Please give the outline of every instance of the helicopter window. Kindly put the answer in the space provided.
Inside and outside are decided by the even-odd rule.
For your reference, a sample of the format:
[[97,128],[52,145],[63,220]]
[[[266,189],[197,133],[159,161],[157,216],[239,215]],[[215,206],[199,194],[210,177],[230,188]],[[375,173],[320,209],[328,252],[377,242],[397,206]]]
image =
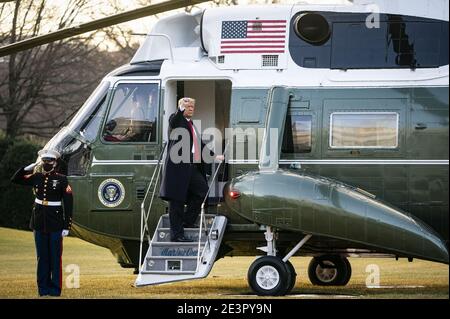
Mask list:
[[[71,130],[75,132],[80,132],[88,126],[93,116],[98,113],[97,111],[102,104],[107,94],[110,83],[108,82],[101,82],[99,86],[96,89],[86,101],[68,125]],[[88,118],[88,121],[85,120]]]
[[101,123],[102,118],[103,118],[107,103],[106,94],[103,98],[99,103],[97,107],[89,117],[86,122],[81,129],[81,135],[87,140],[91,142],[94,141]]
[[354,69],[401,68],[431,68],[448,65],[449,61],[448,28],[448,22],[434,19],[391,14],[380,14],[378,26],[367,26],[367,14],[358,13],[298,12],[291,21],[291,29],[296,32],[290,32],[289,48],[292,57],[296,64],[302,67],[309,68]]
[[297,17],[294,23],[294,30],[298,36],[306,42],[312,44],[316,44],[318,45],[326,42],[330,35],[330,27],[325,17],[319,14],[315,13],[303,13]]
[[310,153],[312,149],[312,115],[294,115],[288,114],[286,119],[286,123],[285,128],[283,139],[282,150],[283,153]]
[[46,144],[45,148],[58,151],[62,156],[60,162],[60,172],[66,175],[75,176],[81,176],[85,175],[89,164],[90,152],[90,148],[82,146],[86,144],[80,140],[79,136],[89,142],[93,142],[97,134],[106,106],[107,95],[110,83],[108,82],[102,82],[87,100],[68,125],[64,127]]
[[375,112],[345,113],[340,112],[331,114],[330,126],[330,146],[333,148],[396,148],[398,144],[398,127],[399,117],[398,113]]
[[74,133],[69,127],[65,127],[59,131],[46,145],[44,148],[58,151],[62,155],[58,162],[58,172],[70,176],[82,176],[86,174],[89,164],[90,153],[88,148],[83,147],[83,143],[74,137]]
[[119,84],[115,89],[110,111],[103,132],[103,140],[107,142],[156,142],[157,122],[158,108],[159,102],[158,84],[129,83],[125,84]]

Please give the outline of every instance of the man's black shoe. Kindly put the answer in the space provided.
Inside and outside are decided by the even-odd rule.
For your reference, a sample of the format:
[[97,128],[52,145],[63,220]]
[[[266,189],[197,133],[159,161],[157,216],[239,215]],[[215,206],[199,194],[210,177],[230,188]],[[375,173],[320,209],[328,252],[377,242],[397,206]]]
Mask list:
[[193,240],[183,237],[179,237],[174,239],[170,240],[173,242],[193,242]]

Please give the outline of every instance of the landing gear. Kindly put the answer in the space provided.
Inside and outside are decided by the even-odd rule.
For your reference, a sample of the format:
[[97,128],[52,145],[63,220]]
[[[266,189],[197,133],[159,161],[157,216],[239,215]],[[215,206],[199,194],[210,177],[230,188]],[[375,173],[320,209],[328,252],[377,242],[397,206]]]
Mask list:
[[286,261],[285,265],[287,268],[287,270],[290,275],[290,281],[289,281],[287,290],[286,290],[285,294],[289,294],[295,286],[297,274],[294,267],[290,261]]
[[326,286],[345,286],[349,281],[351,277],[351,267],[350,263],[347,258],[336,255],[324,255],[326,256],[314,257],[311,261],[308,268],[308,275],[310,280],[313,285]]
[[267,253],[267,256],[260,257],[253,262],[248,271],[248,282],[253,291],[258,295],[265,296],[280,296],[288,294],[292,290],[295,285],[297,275],[292,264],[289,260],[312,235],[306,235],[283,259],[277,256],[276,242],[277,236],[276,232],[273,231],[271,227],[267,227],[265,235],[267,246],[259,248]]
[[347,269],[347,274],[341,282],[340,285],[344,286],[348,284],[348,283],[351,278],[352,274],[352,270],[351,265],[349,261],[346,257],[342,257],[345,263],[346,263]]
[[264,256],[255,260],[250,267],[248,273],[248,282],[253,291],[258,295],[263,296],[278,296],[286,294],[288,286],[292,281],[292,277],[287,268],[286,265],[281,258],[274,256]]

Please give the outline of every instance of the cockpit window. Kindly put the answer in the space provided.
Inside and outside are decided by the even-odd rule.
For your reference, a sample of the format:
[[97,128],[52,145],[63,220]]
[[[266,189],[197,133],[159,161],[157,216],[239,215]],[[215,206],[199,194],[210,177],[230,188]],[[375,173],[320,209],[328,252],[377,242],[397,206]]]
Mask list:
[[156,142],[157,122],[159,99],[159,93],[158,84],[154,83],[124,83],[116,86],[111,104],[110,111],[103,130],[103,141],[108,142]]
[[47,144],[44,148],[55,150],[59,152],[62,155],[59,162],[59,171],[64,174],[70,176],[84,176],[86,173],[89,165],[90,153],[90,148],[80,141],[80,136],[66,126],[59,131]]
[[85,175],[89,165],[90,155],[90,148],[87,144],[95,140],[99,130],[105,111],[107,103],[107,95],[109,86],[109,82],[102,82],[98,87],[91,95],[72,120],[69,125],[64,127],[49,141],[45,147],[47,149],[52,149],[57,151],[62,155],[61,160],[61,172],[70,176],[81,176]]
[[[90,132],[94,129],[92,121],[93,122],[97,123],[97,130],[99,124],[98,117],[102,115],[98,112],[103,105],[106,99],[106,97],[110,84],[109,82],[102,82],[86,101],[72,120],[68,126],[70,130],[78,134],[88,134],[91,138],[95,138],[96,132]],[[85,131],[89,125],[89,132]],[[88,139],[89,141],[93,141],[93,139]]]
[[104,119],[107,102],[107,98],[106,93],[103,98],[98,104],[97,106],[81,128],[80,129],[80,133],[88,142],[93,142],[97,136],[102,120]]

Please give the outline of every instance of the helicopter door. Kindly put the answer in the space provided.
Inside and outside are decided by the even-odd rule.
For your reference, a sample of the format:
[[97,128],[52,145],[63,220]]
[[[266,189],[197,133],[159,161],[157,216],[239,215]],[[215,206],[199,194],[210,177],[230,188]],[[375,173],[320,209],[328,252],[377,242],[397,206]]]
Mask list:
[[[122,80],[115,84],[112,92],[108,110],[101,131],[99,142],[94,151],[94,157],[91,176],[94,189],[91,207],[95,211],[102,210],[139,211],[139,206],[156,165],[161,146],[159,111],[160,107],[160,81],[128,81]],[[123,236],[131,236],[132,227],[120,227],[124,232]],[[123,218],[121,222],[126,222]]]
[[[232,86],[231,81],[224,79],[206,80],[186,80],[168,81],[165,86],[166,110],[163,132],[168,132],[168,118],[176,109],[178,99],[185,96],[195,98],[196,102],[194,121],[195,126],[201,133],[203,142],[212,150],[217,154],[222,154],[225,147],[225,130],[229,127]],[[214,181],[212,176],[218,167],[218,163],[211,163],[208,167],[207,172],[208,182],[211,187],[209,195],[209,204],[211,205],[222,200],[223,196],[222,190],[228,179],[228,168],[226,163],[222,164]]]

